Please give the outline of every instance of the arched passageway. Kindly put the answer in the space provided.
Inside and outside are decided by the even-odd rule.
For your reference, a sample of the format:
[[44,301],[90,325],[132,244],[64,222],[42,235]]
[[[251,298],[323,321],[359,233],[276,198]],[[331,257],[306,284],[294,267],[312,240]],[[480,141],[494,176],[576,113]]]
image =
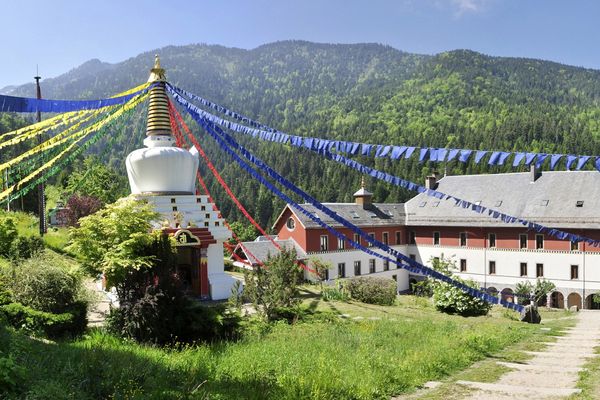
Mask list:
[[[593,294],[586,296],[586,309],[599,310],[600,310],[600,303],[594,302],[594,294]],[[599,295],[600,295],[600,293],[596,294]]]
[[502,300],[509,302],[514,303],[514,294],[513,290],[509,288],[506,288],[502,290],[501,295]]
[[573,306],[577,306],[580,310],[582,307],[582,300],[581,296],[577,293],[573,292],[568,295],[567,300],[567,305],[569,308]]
[[551,293],[551,302],[550,307],[554,308],[563,309],[564,307],[564,297],[562,293],[560,292],[556,291]]

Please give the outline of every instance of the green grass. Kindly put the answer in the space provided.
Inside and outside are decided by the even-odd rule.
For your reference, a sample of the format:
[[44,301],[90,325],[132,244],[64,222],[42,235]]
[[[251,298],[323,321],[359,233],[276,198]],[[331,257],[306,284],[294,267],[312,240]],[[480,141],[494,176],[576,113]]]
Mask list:
[[[0,216],[8,216],[14,219],[19,236],[39,236],[39,221],[38,217],[32,214],[18,211],[16,212],[12,212],[0,211]],[[65,253],[64,248],[68,242],[68,232],[69,228],[63,227],[48,227],[48,233],[44,235],[43,239],[46,246],[58,252]]]
[[[275,324],[264,334],[249,333],[242,341],[204,345],[177,350],[160,349],[119,340],[97,331],[76,342],[51,344],[34,341],[11,331],[5,331],[0,343],[26,371],[21,393],[13,397],[41,398],[40,393],[50,398],[151,398],[276,399],[312,398],[317,399],[385,399],[391,396],[413,391],[427,381],[444,379],[466,368],[473,363],[540,332],[539,325],[529,325],[505,318],[501,310],[494,310],[491,316],[468,318],[440,314],[425,300],[407,296],[401,297],[401,305],[388,307],[352,303],[322,302],[306,292],[305,306],[313,308],[319,317],[295,325]],[[340,318],[338,314],[350,314],[350,318]],[[352,320],[353,316],[363,316],[363,320]]]

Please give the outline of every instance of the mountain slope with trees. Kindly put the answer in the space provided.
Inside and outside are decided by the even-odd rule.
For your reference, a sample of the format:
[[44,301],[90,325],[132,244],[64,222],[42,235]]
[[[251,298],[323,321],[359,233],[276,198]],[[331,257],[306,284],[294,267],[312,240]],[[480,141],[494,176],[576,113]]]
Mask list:
[[[95,98],[108,96],[146,81],[155,53],[159,53],[170,82],[288,133],[373,143],[499,150],[539,151],[594,155],[600,153],[600,71],[579,68],[540,60],[492,57],[466,50],[458,50],[430,56],[405,53],[388,46],[376,44],[319,44],[300,41],[287,41],[268,44],[249,50],[210,45],[171,46],[141,54],[115,65],[92,60],[59,77],[42,81],[43,96],[49,98]],[[259,143],[240,136],[240,141],[288,178],[322,201],[349,201],[360,182],[359,174],[305,151],[270,143]],[[201,142],[220,171],[246,206],[264,224],[272,223],[282,205],[219,152],[212,140],[200,132]],[[420,164],[414,160],[367,160],[362,161],[419,183],[432,170],[454,174],[509,171],[509,167],[450,163],[446,165]],[[124,159],[128,152],[141,145],[145,115],[141,112],[128,120],[120,122],[113,132],[120,139],[106,157],[109,165],[124,170]],[[369,182],[377,201],[404,201],[412,194],[383,183]],[[203,167],[203,173],[225,216],[233,221],[241,216]],[[35,92],[32,84],[14,88],[10,94],[30,96]]]

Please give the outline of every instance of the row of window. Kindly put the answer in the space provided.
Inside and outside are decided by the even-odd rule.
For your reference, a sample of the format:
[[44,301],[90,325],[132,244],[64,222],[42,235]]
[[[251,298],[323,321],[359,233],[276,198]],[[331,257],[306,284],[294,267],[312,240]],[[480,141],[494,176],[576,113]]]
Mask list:
[[[338,278],[344,278],[347,276],[346,269],[346,263],[337,263],[338,273]],[[354,261],[354,276],[358,276],[362,275],[362,265],[361,261],[356,260],[358,261]],[[371,274],[376,272],[376,259],[369,259],[369,273]],[[390,265],[388,260],[383,260],[383,271],[390,271]],[[397,268],[401,268],[398,265]]]
[[[320,235],[320,251],[329,251],[329,235]],[[528,249],[528,234],[519,234],[519,249]],[[544,249],[544,234],[535,234],[535,249]],[[490,248],[496,248],[496,233],[489,233],[487,237],[487,246]],[[463,247],[467,246],[468,232],[459,232],[459,246]],[[440,245],[441,241],[441,235],[438,230],[433,233],[433,245]],[[416,231],[410,231],[408,243],[412,245],[416,245]],[[346,249],[346,240],[338,238],[337,245],[337,249],[342,250]],[[382,232],[382,242],[387,245],[391,245],[388,232]],[[402,244],[401,231],[395,231],[395,244],[398,245]],[[571,241],[570,251],[579,251],[579,243]],[[357,243],[361,243],[361,239],[360,235],[355,233],[352,240]],[[375,240],[375,233],[367,233],[371,239]],[[374,242],[370,240],[365,245],[372,246]]]
[[[320,235],[320,251],[329,251],[329,235]],[[346,249],[346,240],[338,238],[337,243],[337,249],[342,250]],[[390,246],[389,237],[389,232],[382,232],[382,243]],[[401,231],[395,231],[395,244],[397,245],[401,244]],[[375,233],[368,233],[368,235],[371,240],[368,241],[366,245],[368,246],[372,246],[375,239]],[[360,235],[355,233],[352,240],[357,243],[361,244],[361,239]]]
[[[519,249],[528,249],[528,234],[519,234]],[[535,234],[535,249],[544,249],[544,234]],[[489,233],[487,238],[488,240],[488,248],[496,248],[496,233]],[[463,247],[467,247],[467,239],[468,237],[467,232],[460,232],[459,237],[459,246]],[[441,240],[440,232],[436,231],[433,234],[433,245],[440,245],[440,238]],[[416,233],[412,230],[409,234],[409,244],[416,244]],[[571,251],[579,251],[579,243],[572,241],[570,246]]]
[[[579,269],[578,265],[570,265],[570,275],[572,280],[579,279]],[[520,277],[528,277],[528,264],[524,262],[520,262]],[[536,263],[536,277],[544,277],[544,263]],[[492,275],[496,274],[496,261],[488,261],[488,274]],[[467,259],[460,259],[460,272],[467,272]]]

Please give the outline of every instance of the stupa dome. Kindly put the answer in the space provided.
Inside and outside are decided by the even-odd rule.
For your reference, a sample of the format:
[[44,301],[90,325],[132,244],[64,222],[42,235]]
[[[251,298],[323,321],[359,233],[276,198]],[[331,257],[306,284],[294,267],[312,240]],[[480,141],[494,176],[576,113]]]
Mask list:
[[147,123],[146,138],[144,142],[145,148],[136,150],[127,155],[126,166],[132,194],[194,194],[199,158],[197,150],[193,147],[189,151],[177,147],[173,147],[174,141],[171,130],[168,100],[165,88],[165,71],[161,68],[158,56],[156,56],[155,64],[151,71],[149,82],[155,83],[149,94],[148,118]]

